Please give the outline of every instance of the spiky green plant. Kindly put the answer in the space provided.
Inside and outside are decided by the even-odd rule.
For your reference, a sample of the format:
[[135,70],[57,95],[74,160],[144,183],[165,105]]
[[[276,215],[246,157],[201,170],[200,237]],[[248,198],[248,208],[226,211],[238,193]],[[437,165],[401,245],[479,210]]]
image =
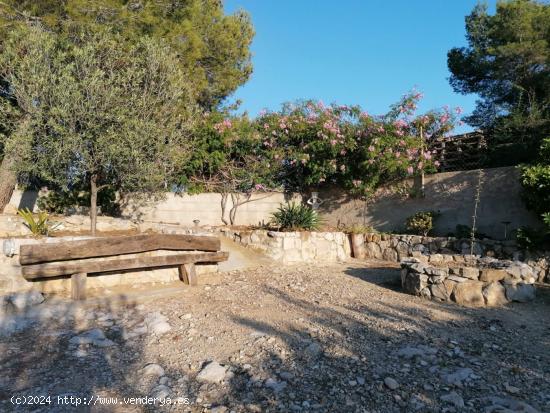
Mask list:
[[280,229],[283,230],[316,230],[320,228],[322,221],[317,212],[310,208],[310,207],[292,202],[288,204],[280,206],[277,211],[272,214],[272,223]]
[[34,214],[27,208],[18,210],[18,215],[20,215],[24,221],[24,225],[30,230],[33,235],[38,236],[47,236],[59,226],[59,224],[52,224],[48,213],[44,211],[39,211],[36,215],[36,219]]

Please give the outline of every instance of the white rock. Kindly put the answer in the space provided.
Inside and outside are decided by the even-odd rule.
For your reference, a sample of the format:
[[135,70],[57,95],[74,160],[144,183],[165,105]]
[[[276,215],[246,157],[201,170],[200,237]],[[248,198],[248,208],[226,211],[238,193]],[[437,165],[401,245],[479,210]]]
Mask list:
[[165,372],[163,368],[159,365],[155,363],[150,363],[148,364],[142,368],[141,373],[145,376],[157,376],[159,377],[164,376]]
[[453,404],[454,406],[458,408],[462,408],[465,406],[463,398],[457,393],[453,391],[447,394],[441,396],[440,399],[441,400],[445,402]]
[[317,343],[311,343],[304,349],[304,353],[308,358],[313,359],[317,358],[321,355],[322,351],[322,350],[321,346]]
[[165,399],[170,396],[171,392],[170,388],[164,385],[158,385],[151,390],[150,397],[152,397],[158,399]]
[[89,344],[98,347],[111,347],[117,344],[106,338],[102,330],[98,329],[93,329],[84,332],[76,336],[72,337],[69,341],[70,344],[75,345],[87,345]]
[[423,345],[420,345],[416,347],[408,346],[401,349],[397,352],[397,355],[406,359],[411,359],[415,357],[425,358],[437,354],[438,350],[435,348]]
[[40,304],[44,301],[44,297],[40,292],[33,290],[27,292],[17,293],[11,295],[8,300],[16,309],[20,311],[32,306]]
[[197,376],[198,381],[214,383],[220,383],[224,379],[226,371],[226,367],[222,366],[218,363],[213,361],[204,366]]
[[265,387],[272,389],[275,393],[277,393],[281,391],[285,388],[286,388],[287,384],[285,381],[278,381],[272,378],[268,378],[264,383]]
[[469,378],[473,375],[473,370],[469,368],[459,368],[455,372],[441,375],[443,379],[447,384],[454,385],[460,387],[462,386],[462,381],[463,381]]
[[512,413],[516,412],[520,413],[539,413],[537,410],[528,404],[522,401],[493,396],[489,396],[481,400],[491,404],[485,408],[484,413]]
[[384,380],[384,383],[389,389],[394,390],[398,388],[399,387],[399,383],[394,379],[390,377],[386,377]]
[[168,318],[159,312],[155,312],[148,315],[144,320],[146,325],[149,332],[156,335],[161,335],[171,330],[171,325],[167,322]]

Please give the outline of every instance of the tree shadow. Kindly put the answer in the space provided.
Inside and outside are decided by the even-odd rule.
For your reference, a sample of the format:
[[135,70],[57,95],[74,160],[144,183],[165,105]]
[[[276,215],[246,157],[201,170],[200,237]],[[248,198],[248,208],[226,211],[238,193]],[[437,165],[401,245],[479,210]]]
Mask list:
[[143,367],[143,347],[140,339],[126,339],[128,329],[140,316],[136,310],[136,303],[123,296],[96,300],[92,303],[55,300],[51,303],[46,302],[31,308],[26,312],[3,318],[0,323],[0,329],[4,334],[0,336],[0,411],[45,412],[111,412],[128,411],[132,406],[115,405],[113,398],[132,397],[142,397],[147,395],[136,380],[136,370]]
[[[336,290],[331,298],[310,300],[279,288],[266,286],[263,292],[277,303],[281,311],[295,310],[302,317],[272,320],[268,316],[257,318],[233,316],[233,321],[251,331],[257,338],[245,355],[232,361],[233,375],[226,390],[210,400],[211,406],[222,405],[239,412],[251,404],[259,411],[383,412],[438,411],[455,407],[439,398],[443,395],[455,390],[468,402],[470,411],[483,411],[490,403],[485,396],[503,396],[502,381],[519,382],[528,376],[538,389],[529,389],[514,397],[540,408],[541,392],[550,390],[550,382],[546,377],[550,358],[550,342],[540,340],[521,349],[507,337],[521,326],[522,311],[510,317],[517,309],[469,309],[450,304],[431,302],[403,294],[403,302],[388,301],[378,288],[377,293],[367,299],[345,304],[339,303]],[[449,384],[444,377],[466,367],[472,368],[472,378],[458,385]],[[420,357],[403,358],[398,355],[399,351],[409,347],[433,349],[435,353]],[[374,278],[371,273],[349,271],[348,275],[371,281],[378,287],[386,288],[384,284],[391,275]],[[545,334],[530,326],[525,331],[533,341]],[[398,390],[390,390],[383,382],[388,376],[399,382]],[[528,348],[539,356],[527,360],[522,353]],[[486,362],[492,369],[485,369]]]

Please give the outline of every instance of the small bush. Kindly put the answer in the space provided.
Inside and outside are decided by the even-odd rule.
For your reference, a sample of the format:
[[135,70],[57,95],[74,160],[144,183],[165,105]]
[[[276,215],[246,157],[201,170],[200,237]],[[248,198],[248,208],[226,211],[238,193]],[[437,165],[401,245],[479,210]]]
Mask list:
[[360,224],[354,224],[350,226],[346,225],[344,225],[341,229],[342,231],[349,234],[360,234],[375,233],[377,232],[373,227]]
[[433,222],[437,215],[437,213],[433,211],[420,211],[409,217],[406,221],[406,229],[410,232],[414,234],[420,235],[427,236],[433,228]]
[[543,249],[548,243],[550,238],[548,232],[544,230],[531,228],[532,227],[522,227],[517,229],[516,236],[516,240],[519,246],[523,249],[531,251],[539,249]]
[[51,224],[48,213],[43,211],[41,211],[37,214],[36,219],[33,213],[27,208],[25,209],[19,209],[18,214],[22,217],[24,221],[24,225],[30,230],[33,235],[38,236],[47,236],[60,224]]
[[322,222],[317,212],[305,205],[290,203],[279,207],[278,211],[272,214],[272,223],[280,229],[283,230],[318,230]]

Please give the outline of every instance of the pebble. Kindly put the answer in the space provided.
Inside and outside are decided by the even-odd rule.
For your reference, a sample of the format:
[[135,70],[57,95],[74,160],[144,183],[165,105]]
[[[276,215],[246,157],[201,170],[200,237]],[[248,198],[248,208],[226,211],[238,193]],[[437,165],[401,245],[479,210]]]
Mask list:
[[165,372],[163,368],[158,364],[152,363],[150,363],[143,367],[141,371],[144,376],[151,376],[149,375],[157,376],[159,377],[164,376]]
[[220,383],[225,377],[226,372],[227,368],[214,361],[211,361],[203,367],[197,376],[197,380],[203,382],[216,383]]
[[384,380],[384,383],[389,389],[394,390],[398,388],[399,387],[399,383],[394,379],[390,377],[386,377]]

